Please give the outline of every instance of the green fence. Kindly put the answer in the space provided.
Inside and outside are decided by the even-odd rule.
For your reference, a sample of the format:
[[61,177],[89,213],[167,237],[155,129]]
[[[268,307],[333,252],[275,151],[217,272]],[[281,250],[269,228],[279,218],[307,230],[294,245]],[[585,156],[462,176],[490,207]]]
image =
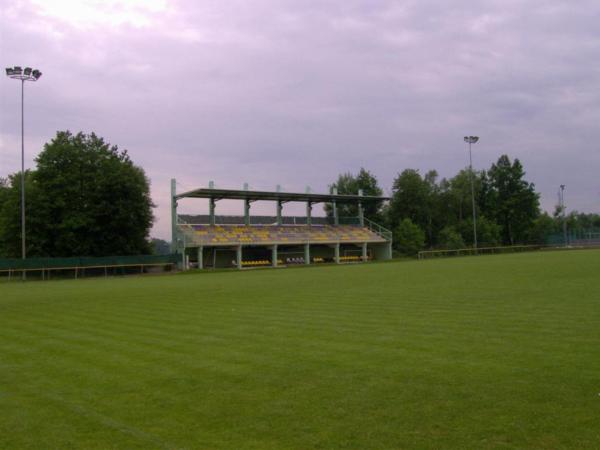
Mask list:
[[581,246],[592,245],[596,246],[600,245],[600,228],[593,228],[589,229],[567,230],[566,236],[562,233],[556,233],[546,237],[546,243],[549,245],[564,245]]
[[134,256],[82,257],[56,258],[49,258],[7,259],[0,258],[0,271],[25,271],[49,269],[65,269],[88,268],[113,267],[167,265],[178,263],[178,255],[136,255]]

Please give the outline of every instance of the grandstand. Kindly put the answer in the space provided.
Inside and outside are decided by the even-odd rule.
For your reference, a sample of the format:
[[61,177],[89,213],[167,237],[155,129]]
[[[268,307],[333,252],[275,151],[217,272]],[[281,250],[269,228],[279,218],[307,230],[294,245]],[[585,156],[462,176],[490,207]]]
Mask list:
[[[176,182],[173,178],[171,185],[172,231],[173,252],[180,255],[180,267],[186,269],[190,267],[209,268],[277,266],[299,264],[364,262],[372,259],[383,260],[391,258],[392,232],[364,217],[363,205],[368,202],[389,200],[385,197],[365,196],[360,192],[356,195],[341,195],[334,192],[330,194],[298,193],[275,191],[263,191],[216,189],[211,181],[208,187],[181,193],[176,193]],[[178,201],[185,198],[208,199],[210,213],[202,215],[179,215],[177,211]],[[217,201],[224,199],[244,201],[244,214],[239,216],[216,216]],[[276,206],[276,216],[254,216],[250,215],[251,203],[258,201],[273,201]],[[306,204],[306,217],[283,216],[283,206],[289,202],[301,202]],[[358,207],[358,217],[338,217],[337,205],[342,203],[355,203]],[[328,203],[332,205],[332,217],[312,217],[313,204]]]

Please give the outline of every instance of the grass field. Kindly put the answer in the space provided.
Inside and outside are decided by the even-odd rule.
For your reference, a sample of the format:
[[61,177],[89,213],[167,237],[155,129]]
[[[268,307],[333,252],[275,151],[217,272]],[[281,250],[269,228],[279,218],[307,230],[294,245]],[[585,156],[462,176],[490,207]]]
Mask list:
[[0,283],[0,449],[108,448],[289,449],[375,449],[600,448],[600,250],[537,253],[331,267],[21,283]]

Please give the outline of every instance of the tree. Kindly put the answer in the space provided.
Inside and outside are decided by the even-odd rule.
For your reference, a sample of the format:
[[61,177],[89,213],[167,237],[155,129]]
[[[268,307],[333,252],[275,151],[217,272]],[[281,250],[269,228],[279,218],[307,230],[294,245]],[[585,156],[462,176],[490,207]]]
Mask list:
[[557,219],[552,217],[545,212],[535,219],[527,234],[527,241],[531,243],[536,243],[545,244],[549,236],[558,233],[560,230],[560,225],[562,222],[562,218]]
[[404,254],[412,256],[415,255],[425,247],[425,235],[422,229],[417,225],[413,223],[410,219],[406,218],[401,221],[399,225],[395,228],[394,235],[394,244],[397,249]]
[[570,232],[579,233],[592,230],[600,228],[600,215],[592,213],[588,214],[584,213],[580,213],[576,211],[571,211],[566,217],[567,223],[567,227]]
[[[350,173],[340,174],[336,182],[330,185],[330,189],[337,188],[338,194],[345,195],[357,195],[360,189],[363,191],[363,195],[368,196],[382,196],[383,192],[378,183],[377,178],[364,168],[361,168],[359,172],[356,176]],[[374,202],[364,202],[363,206],[364,216],[377,222],[381,221],[381,210],[383,201],[376,201]],[[358,214],[358,206],[354,203],[339,203],[337,206],[339,217],[356,217]],[[331,204],[325,204],[325,211],[328,217],[333,217],[333,208]]]
[[493,207],[494,218],[501,227],[502,239],[505,244],[513,244],[526,240],[528,231],[540,213],[539,202],[539,195],[535,191],[534,185],[524,180],[525,172],[518,158],[512,163],[507,155],[502,155],[495,164],[493,164],[488,173],[491,188],[490,197],[490,202]]
[[454,223],[460,223],[465,219],[472,215],[471,189],[470,184],[470,175],[468,170],[462,170],[447,182],[443,184],[449,212],[447,219]]
[[465,248],[465,244],[461,235],[455,228],[451,226],[447,226],[440,231],[439,236],[439,244],[446,249],[452,250]]
[[[449,219],[459,223],[466,219],[472,218],[473,206],[472,202],[471,181],[471,173],[469,169],[463,169],[448,181],[444,180],[441,186],[444,192],[449,212]],[[475,200],[475,208],[478,216],[485,207],[488,187],[485,172],[473,171],[473,188]]]
[[[501,241],[501,228],[494,220],[489,220],[486,216],[480,215],[477,219],[477,231],[478,247],[490,247],[497,246]],[[460,222],[458,228],[463,239],[467,246],[471,246],[474,244],[473,225],[472,217]]]
[[[22,252],[21,247],[21,235],[22,231],[21,222],[21,180],[20,173],[9,175],[8,179],[3,180],[0,187],[0,256],[11,257],[20,257]],[[27,231],[36,226],[32,219],[32,212],[37,206],[35,186],[32,180],[32,171],[25,171],[26,215],[27,230],[26,251],[27,255],[36,254],[32,249],[37,248],[37,236]]]
[[[141,168],[134,165],[126,151],[121,151],[94,134],[86,135],[82,133],[74,135],[66,131],[57,133],[53,140],[45,145],[43,150],[36,159],[37,169],[27,174],[26,192],[27,198],[28,254],[32,256],[93,256],[150,253],[151,249],[147,236],[153,221],[149,182]],[[17,256],[13,243],[18,241],[18,207],[16,212],[13,198],[18,194],[18,186],[13,175],[8,199],[0,207],[6,219],[0,230],[0,241],[7,256]]]
[[[472,246],[474,241],[473,230],[473,206],[471,188],[471,173],[469,169],[464,169],[449,180],[444,179],[440,184],[440,208],[441,221],[445,227],[450,227],[459,233],[465,246]],[[473,188],[475,200],[475,207],[477,218],[477,228],[478,244],[488,246],[496,245],[501,241],[500,234],[500,228],[493,219],[489,218],[491,209],[490,204],[490,193],[492,192],[488,177],[485,171],[473,171]],[[448,240],[447,234],[438,238],[440,244],[447,247],[443,242]]]
[[[3,218],[5,218],[5,214],[1,214],[3,209],[3,206],[8,199],[10,195],[10,191],[11,191],[8,179],[0,177],[0,240],[3,233],[3,227],[4,223]],[[1,240],[0,242],[0,249],[1,247]]]
[[440,226],[438,215],[440,200],[439,194],[440,189],[437,183],[437,172],[432,170],[422,177],[416,169],[406,169],[394,180],[392,197],[388,211],[388,223],[393,229],[405,219],[409,219],[413,223],[419,226],[422,230],[426,230],[427,240],[430,246],[435,242],[436,231]]
[[152,238],[151,241],[152,249],[152,253],[156,255],[167,255],[171,254],[171,244],[168,242],[162,239],[158,238]]

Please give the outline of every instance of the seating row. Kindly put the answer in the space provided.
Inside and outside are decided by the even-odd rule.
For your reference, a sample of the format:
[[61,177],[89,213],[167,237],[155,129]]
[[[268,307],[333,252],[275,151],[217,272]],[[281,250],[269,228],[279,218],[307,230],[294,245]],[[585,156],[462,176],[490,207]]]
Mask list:
[[188,236],[197,244],[202,245],[266,244],[273,243],[290,244],[328,242],[347,242],[351,243],[366,242],[385,242],[384,238],[365,227],[352,225],[292,226],[288,225],[278,226],[241,226],[179,225],[186,231]]

